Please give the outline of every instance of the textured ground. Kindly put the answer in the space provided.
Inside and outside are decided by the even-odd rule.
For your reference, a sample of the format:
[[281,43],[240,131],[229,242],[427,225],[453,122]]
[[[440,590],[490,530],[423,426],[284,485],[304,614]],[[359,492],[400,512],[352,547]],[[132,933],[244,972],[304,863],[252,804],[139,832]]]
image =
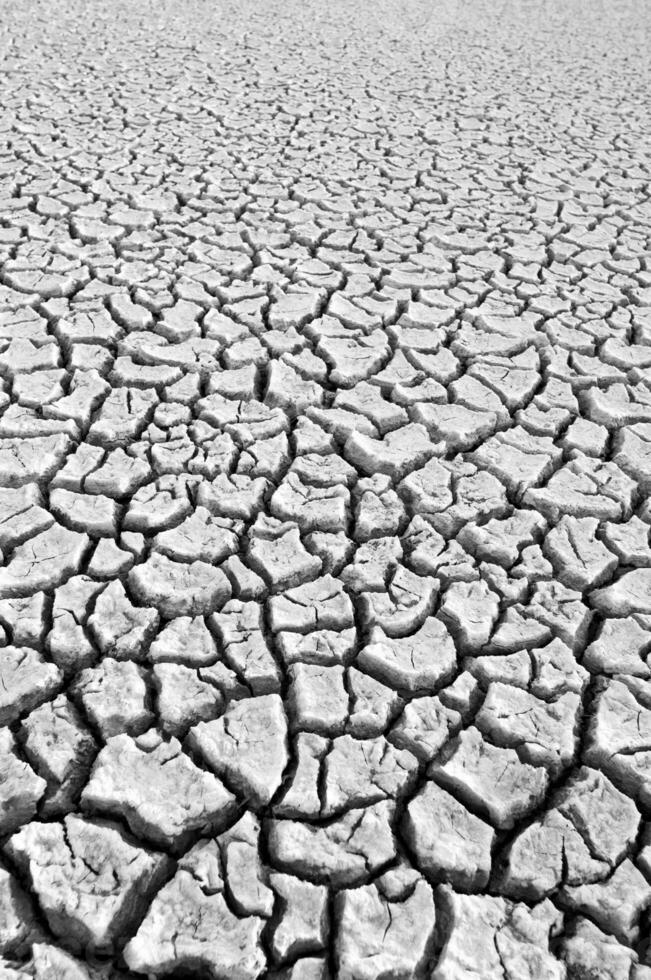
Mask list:
[[0,8],[0,947],[2,980],[118,978],[537,980],[649,980],[651,884],[651,265],[649,4],[620,2],[415,2],[31,2]]

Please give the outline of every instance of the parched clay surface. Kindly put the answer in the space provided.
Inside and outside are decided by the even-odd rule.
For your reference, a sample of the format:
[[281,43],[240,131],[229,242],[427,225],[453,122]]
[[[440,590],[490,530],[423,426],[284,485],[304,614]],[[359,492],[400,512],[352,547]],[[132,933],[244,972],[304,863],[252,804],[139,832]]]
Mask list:
[[0,977],[8,980],[651,980],[651,225],[649,4],[641,0],[357,0],[23,0],[0,8]]

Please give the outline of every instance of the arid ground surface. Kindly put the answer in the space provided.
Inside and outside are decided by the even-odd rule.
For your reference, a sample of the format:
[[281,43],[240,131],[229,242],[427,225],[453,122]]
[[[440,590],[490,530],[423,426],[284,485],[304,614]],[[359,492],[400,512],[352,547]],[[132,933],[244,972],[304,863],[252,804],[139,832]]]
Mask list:
[[0,978],[49,980],[249,980],[649,980],[651,885],[651,399],[650,3],[570,0],[273,1],[1,2],[0,6]]

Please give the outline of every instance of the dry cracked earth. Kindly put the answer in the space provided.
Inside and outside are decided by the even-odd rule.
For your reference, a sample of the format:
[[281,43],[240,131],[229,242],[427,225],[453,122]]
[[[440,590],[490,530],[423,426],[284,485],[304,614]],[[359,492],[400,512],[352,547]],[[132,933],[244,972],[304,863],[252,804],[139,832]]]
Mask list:
[[1,7],[0,184],[0,974],[1,980],[123,980],[127,978],[335,980],[650,980],[651,968],[651,265],[649,5],[642,2],[296,2],[25,1]]

